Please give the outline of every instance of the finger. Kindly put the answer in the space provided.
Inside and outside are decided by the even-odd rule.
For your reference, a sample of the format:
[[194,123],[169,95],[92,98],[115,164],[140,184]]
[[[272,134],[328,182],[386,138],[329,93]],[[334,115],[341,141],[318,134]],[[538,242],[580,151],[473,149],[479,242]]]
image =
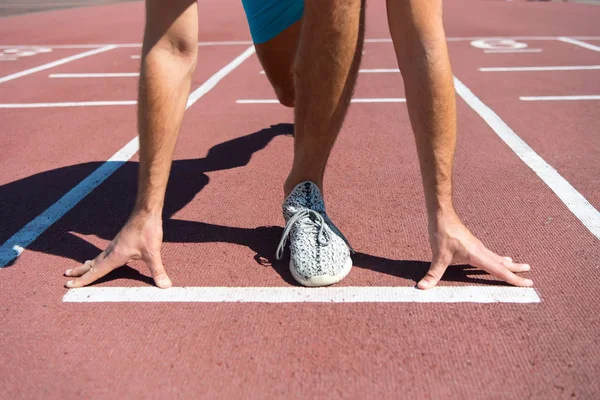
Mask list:
[[153,255],[151,259],[146,262],[152,274],[155,284],[160,288],[169,288],[172,286],[172,282],[168,276],[164,267],[161,257],[159,252],[159,254]]
[[113,257],[109,257],[103,258],[99,261],[95,260],[91,261],[89,270],[80,277],[74,280],[71,280],[66,283],[67,288],[79,288],[90,284],[103,277],[113,270],[123,265],[124,263]]
[[83,275],[89,271],[91,267],[92,263],[92,260],[86,260],[84,264],[79,266],[72,269],[69,269],[65,271],[64,275],[68,277],[79,277]]
[[533,286],[533,280],[517,276],[501,262],[491,256],[484,251],[480,250],[472,255],[472,261],[473,266],[484,270],[494,276],[514,286],[527,287]]
[[497,254],[486,248],[485,250],[489,256],[496,260],[499,263],[505,267],[512,272],[525,272],[530,270],[531,268],[529,264],[514,263],[511,257],[502,257]]
[[435,287],[444,274],[450,262],[451,257],[447,257],[437,256],[433,260],[429,269],[425,277],[420,280],[416,286],[420,289],[429,289]]

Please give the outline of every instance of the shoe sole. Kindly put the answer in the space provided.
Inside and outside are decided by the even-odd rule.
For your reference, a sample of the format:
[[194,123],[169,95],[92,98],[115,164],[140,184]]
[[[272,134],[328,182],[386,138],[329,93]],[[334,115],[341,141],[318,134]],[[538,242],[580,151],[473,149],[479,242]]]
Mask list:
[[289,265],[290,271],[294,279],[299,283],[304,286],[311,287],[316,287],[327,286],[332,285],[339,282],[345,278],[349,273],[353,265],[351,257],[348,257],[345,262],[343,269],[339,273],[335,275],[331,275],[327,274],[326,275],[316,276],[306,280],[297,275],[293,261],[291,259]]

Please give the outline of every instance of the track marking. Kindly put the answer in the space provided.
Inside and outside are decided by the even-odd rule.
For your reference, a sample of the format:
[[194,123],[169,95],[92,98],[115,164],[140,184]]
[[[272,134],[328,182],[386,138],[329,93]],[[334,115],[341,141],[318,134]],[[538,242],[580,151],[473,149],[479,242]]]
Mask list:
[[559,37],[558,40],[588,49],[594,51],[600,52],[600,46],[593,45],[588,43],[577,40],[572,37]]
[[49,74],[49,78],[107,78],[128,77],[138,77],[140,73],[58,73],[56,74]]
[[[398,73],[401,71],[397,68],[393,69],[359,69],[358,73]],[[261,69],[260,73],[261,75],[265,75],[265,71]]]
[[206,303],[223,302],[246,303],[411,303],[538,303],[542,302],[534,288],[527,288],[496,286],[468,286],[450,287],[438,286],[428,290],[421,290],[411,287],[338,287],[316,288],[284,287],[175,287],[167,289],[161,289],[154,287],[91,287],[71,289],[64,295],[63,302],[183,302],[199,302]]
[[131,55],[130,58],[133,59],[141,59],[141,55]]
[[519,97],[520,100],[525,101],[566,101],[589,100],[600,100],[600,95],[574,95],[572,96],[523,96]]
[[[44,47],[54,49],[80,49],[91,48],[93,49],[108,46],[115,46],[118,48],[137,48],[142,46],[142,43],[115,43],[111,44],[74,44],[52,45],[48,44],[42,45],[0,45],[0,49],[17,47],[22,48]],[[513,40],[523,40],[550,41],[559,40],[565,36],[483,36],[481,37],[447,37],[447,41],[453,42],[458,41],[489,40],[500,40],[504,39]],[[198,42],[198,46],[218,46],[241,45],[251,45],[254,43],[250,40],[238,40],[236,41],[220,41]],[[368,43],[392,43],[391,38],[371,38],[364,41]],[[569,39],[576,40],[600,40],[600,36],[570,36]]]
[[543,51],[542,49],[536,48],[532,49],[528,48],[524,49],[488,49],[484,50],[484,53],[539,53]]
[[133,105],[137,104],[137,101],[86,101],[82,102],[67,102],[45,103],[12,103],[0,104],[0,109],[13,109],[36,108],[49,108],[72,107],[79,107],[102,106],[114,106]]
[[[406,98],[353,98],[350,103],[402,103],[406,102]],[[237,104],[278,104],[280,100],[274,99],[241,99],[236,101]]]
[[32,68],[0,78],[0,83],[2,83],[15,79],[38,72],[44,70],[48,69],[74,61],[80,59],[94,55],[111,50],[117,47],[114,45],[108,45],[98,49],[92,50],[75,55],[71,56],[55,61],[36,67]]
[[486,105],[467,87],[454,76],[454,81],[457,93],[493,130],[519,157],[522,161],[534,171],[596,238],[600,240],[600,213],[565,179],[550,165],[543,159],[512,130],[493,110]]
[[513,49],[511,50],[519,49],[523,49],[528,47],[528,43],[519,42],[512,39],[507,39],[503,38],[501,39],[483,39],[473,40],[470,44],[474,47],[482,49]]
[[397,68],[393,69],[359,69],[359,73],[398,73],[401,71]]
[[[0,248],[0,268],[5,266],[20,255],[26,247],[82,200],[135,154],[139,148],[137,136],[91,174],[51,206],[7,240]],[[254,47],[251,46],[221,69],[194,91],[189,96],[186,108],[188,108],[217,85],[216,84],[242,63],[254,53]]]
[[479,68],[479,71],[486,72],[501,72],[524,71],[559,71],[592,70],[600,70],[600,65],[586,65],[584,66],[551,66],[529,67],[491,67]]

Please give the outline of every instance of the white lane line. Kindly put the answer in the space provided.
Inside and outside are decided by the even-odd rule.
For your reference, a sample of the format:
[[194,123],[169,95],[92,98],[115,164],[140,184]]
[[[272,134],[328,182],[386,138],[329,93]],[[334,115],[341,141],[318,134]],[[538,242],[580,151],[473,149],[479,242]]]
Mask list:
[[393,69],[359,69],[359,73],[398,73],[401,71],[397,68]]
[[572,37],[559,37],[558,40],[591,50],[594,51],[600,52],[600,46],[593,45],[579,40],[577,40]]
[[543,51],[542,49],[534,48],[528,48],[524,49],[488,49],[484,50],[484,53],[539,53]]
[[350,103],[402,103],[406,102],[406,98],[353,98]]
[[528,67],[489,67],[479,68],[479,71],[486,72],[500,72],[523,71],[565,71],[588,70],[600,70],[600,65],[583,65],[581,66],[550,66]]
[[[26,225],[0,246],[0,268],[5,266],[20,255],[24,249],[28,246],[47,229],[66,214],[72,208],[82,200],[135,154],[139,148],[138,136],[132,140],[108,160],[55,203]],[[239,56],[230,62],[190,94],[186,108],[191,106],[233,70],[254,53],[254,47],[249,47]]]
[[573,95],[571,96],[523,96],[519,97],[520,100],[525,101],[567,101],[590,100],[600,100],[600,95]]
[[131,55],[130,58],[133,59],[141,59],[141,55]]
[[167,289],[161,289],[154,287],[91,287],[71,289],[64,295],[63,302],[187,302],[201,302],[205,303],[224,302],[249,303],[406,303],[541,303],[540,298],[534,288],[527,288],[496,286],[472,286],[450,287],[438,286],[429,290],[421,290],[411,287],[339,287],[317,288],[283,287],[175,287]]
[[[359,69],[359,73],[398,73],[401,71],[397,68],[393,69]],[[260,74],[264,75],[266,71],[262,70],[261,69]]]
[[83,102],[67,102],[45,103],[12,103],[0,104],[0,109],[12,109],[35,108],[50,108],[73,107],[107,106],[114,106],[133,105],[137,104],[137,101],[85,101]]
[[58,73],[56,74],[49,74],[49,78],[107,78],[128,77],[138,77],[140,73]]
[[[406,102],[406,98],[353,98],[350,103],[402,103]],[[241,99],[236,101],[237,104],[279,104],[279,101],[276,99]]]
[[[26,48],[45,47],[53,49],[82,49],[91,48],[93,49],[108,46],[115,46],[119,48],[138,48],[142,46],[142,43],[115,43],[111,44],[75,44],[53,45],[49,44],[39,45],[0,45],[0,49],[11,48]],[[565,36],[479,36],[477,37],[447,37],[447,41],[452,41],[495,40],[497,39],[547,41],[559,40]],[[220,41],[198,42],[198,46],[252,45],[254,43],[249,40],[238,40],[236,41]],[[364,40],[368,43],[391,43],[391,38],[371,38]],[[567,39],[578,40],[600,40],[600,36],[571,36]]]
[[[110,44],[77,44],[55,45],[5,45],[0,45],[0,49],[11,48],[28,48],[45,47],[53,49],[74,49],[97,48],[108,46],[114,46],[117,48],[138,48],[142,47],[142,43],[114,43]],[[198,42],[198,46],[232,46],[243,45],[248,46],[254,43],[250,40],[237,40],[235,41],[216,41]]]
[[80,59],[94,55],[111,50],[117,47],[114,45],[108,45],[110,46],[105,46],[98,49],[92,50],[75,55],[67,57],[36,67],[32,68],[0,78],[0,83],[2,83],[15,79],[38,72],[44,70],[48,69],[74,61]]
[[482,118],[507,145],[512,149],[522,161],[534,171],[596,238],[600,239],[600,212],[551,166],[542,158],[525,142],[490,108],[486,105],[467,87],[454,76],[454,81],[457,93],[473,110],[479,114]]

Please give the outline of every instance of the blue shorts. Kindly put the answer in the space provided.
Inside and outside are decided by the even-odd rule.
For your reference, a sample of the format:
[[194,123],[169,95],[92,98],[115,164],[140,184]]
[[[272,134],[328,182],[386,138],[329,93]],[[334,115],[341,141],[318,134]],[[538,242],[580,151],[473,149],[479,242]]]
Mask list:
[[268,41],[296,22],[302,17],[304,9],[304,0],[242,0],[252,37],[255,44],[263,43]]

